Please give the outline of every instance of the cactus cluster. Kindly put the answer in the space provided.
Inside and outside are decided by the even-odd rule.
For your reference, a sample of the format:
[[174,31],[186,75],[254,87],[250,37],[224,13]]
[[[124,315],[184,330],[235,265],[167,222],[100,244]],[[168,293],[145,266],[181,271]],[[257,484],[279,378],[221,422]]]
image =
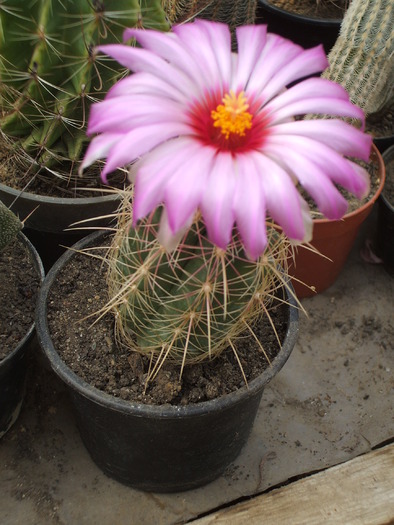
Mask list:
[[78,163],[86,144],[86,123],[90,103],[99,99],[124,72],[121,67],[98,56],[93,51],[95,45],[112,42],[121,42],[124,27],[140,26],[166,30],[169,26],[159,0],[140,1],[136,0],[37,0],[26,2],[18,0],[0,0],[0,128],[4,138],[15,140],[23,152],[22,159],[39,167],[44,166],[60,174],[72,175],[77,173]]
[[19,219],[5,204],[0,201],[0,251],[14,238],[23,227],[23,223]]
[[343,20],[339,36],[328,57],[330,66],[326,71],[323,76],[340,84],[346,89],[352,102],[362,108],[367,116],[379,111],[388,104],[392,103],[394,92],[394,33],[393,29],[394,11],[394,3],[390,0],[352,0]]
[[215,357],[226,348],[234,346],[234,342],[241,336],[253,334],[253,323],[256,317],[266,312],[268,298],[272,298],[281,281],[278,265],[285,264],[288,246],[283,236],[272,229],[270,233],[270,243],[265,255],[259,262],[251,261],[246,257],[240,240],[236,232],[226,251],[218,248],[207,240],[204,226],[197,218],[173,253],[166,252],[157,239],[160,210],[156,211],[138,225],[137,229],[131,227],[131,211],[126,209],[123,215],[123,227],[119,227],[108,255],[109,268],[108,281],[110,302],[107,307],[115,312],[116,333],[122,343],[134,350],[150,357],[155,364],[151,371],[152,377],[166,359],[179,364],[182,371],[184,365]]

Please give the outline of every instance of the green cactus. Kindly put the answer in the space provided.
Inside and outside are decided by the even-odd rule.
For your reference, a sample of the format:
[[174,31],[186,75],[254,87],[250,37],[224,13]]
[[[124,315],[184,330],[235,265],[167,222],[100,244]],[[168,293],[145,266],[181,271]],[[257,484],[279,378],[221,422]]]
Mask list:
[[18,0],[0,0],[0,128],[4,137],[14,139],[23,152],[28,154],[27,164],[34,162],[37,167],[44,166],[65,174],[76,174],[86,143],[86,123],[90,103],[99,100],[125,71],[121,67],[93,53],[94,45],[122,41],[122,34],[125,27],[139,26],[167,30],[169,26],[159,0],[61,0],[32,0],[25,2]]
[[23,223],[19,219],[5,204],[0,201],[0,251],[10,242],[14,239],[23,226]]
[[132,228],[126,210],[126,218],[115,236],[112,248],[108,254],[109,269],[108,278],[109,295],[112,299],[108,305],[115,313],[117,335],[127,347],[151,357],[156,365],[151,371],[151,377],[166,359],[178,363],[182,370],[183,366],[216,356],[227,347],[234,347],[234,341],[242,335],[251,334],[254,320],[266,310],[266,297],[272,297],[278,284],[278,264],[285,264],[287,244],[284,238],[272,230],[270,243],[265,257],[257,263],[246,258],[239,237],[235,234],[231,243],[226,251],[217,248],[207,240],[202,224],[197,219],[173,253],[166,252],[157,239],[160,210],[156,212],[139,224],[137,229]]
[[390,0],[352,0],[343,20],[339,36],[328,57],[330,67],[324,72],[323,76],[340,84],[346,89],[353,103],[362,108],[366,115],[378,112],[393,99],[394,73],[394,33],[393,29],[394,11],[394,3]]

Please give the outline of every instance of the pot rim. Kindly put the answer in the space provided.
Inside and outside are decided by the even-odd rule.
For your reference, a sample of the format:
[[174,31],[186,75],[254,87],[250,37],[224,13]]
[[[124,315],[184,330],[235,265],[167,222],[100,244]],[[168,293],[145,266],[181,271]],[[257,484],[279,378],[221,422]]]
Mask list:
[[286,285],[287,301],[289,305],[288,326],[282,347],[270,366],[259,376],[246,385],[233,392],[224,395],[219,398],[185,406],[175,405],[151,405],[138,402],[127,401],[110,395],[94,387],[81,378],[66,365],[56,351],[50,337],[47,319],[47,302],[49,291],[59,272],[73,255],[75,251],[94,243],[108,231],[99,231],[91,234],[78,242],[61,256],[51,268],[43,282],[37,302],[36,315],[36,331],[40,345],[50,362],[52,369],[65,383],[77,390],[79,394],[98,404],[113,410],[146,417],[173,418],[203,414],[208,411],[220,411],[231,405],[235,404],[246,396],[250,397],[263,388],[277,374],[287,361],[295,345],[298,332],[298,321],[299,313],[294,291],[289,279]]
[[300,22],[310,25],[315,25],[327,27],[333,27],[340,26],[342,22],[342,18],[316,18],[291,12],[273,5],[267,0],[259,0],[260,3],[264,5],[267,9],[272,11],[272,13],[280,14],[284,18],[294,19]]
[[12,195],[16,199],[22,197],[28,201],[38,204],[42,203],[55,204],[66,206],[73,206],[78,205],[85,206],[91,203],[97,203],[103,201],[114,201],[118,199],[117,193],[113,193],[106,195],[100,195],[88,197],[55,197],[36,194],[26,191],[13,188],[0,182],[0,191],[6,192]]
[[[18,234],[18,237],[24,245],[26,247],[27,247],[33,260],[33,264],[38,275],[40,280],[40,285],[42,285],[45,277],[45,273],[42,261],[37,251],[33,245],[27,237],[26,237],[21,230]],[[16,354],[20,352],[21,348],[24,347],[29,340],[32,336],[35,329],[35,322],[34,319],[29,328],[23,337],[11,352],[4,357],[0,362],[0,367],[5,364],[5,366],[13,360]]]
[[383,189],[385,181],[386,175],[385,164],[382,155],[375,144],[372,144],[371,154],[371,158],[375,155],[378,165],[378,173],[380,177],[380,182],[377,190],[370,200],[355,210],[345,215],[340,219],[336,220],[323,218],[321,219],[313,219],[313,224],[325,224],[333,222],[340,222],[353,217],[361,213],[369,207],[374,204],[380,195]]

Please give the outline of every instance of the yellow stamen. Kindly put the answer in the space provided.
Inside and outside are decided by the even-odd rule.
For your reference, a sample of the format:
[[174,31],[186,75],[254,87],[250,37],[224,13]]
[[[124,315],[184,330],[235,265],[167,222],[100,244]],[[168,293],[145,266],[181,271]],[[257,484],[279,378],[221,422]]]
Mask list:
[[214,127],[218,127],[221,128],[221,132],[227,140],[232,133],[240,136],[244,136],[246,130],[251,128],[253,115],[246,110],[250,107],[247,101],[247,98],[242,90],[237,97],[232,89],[229,94],[227,93],[222,100],[223,104],[217,106],[216,110],[212,110],[211,115],[214,122]]

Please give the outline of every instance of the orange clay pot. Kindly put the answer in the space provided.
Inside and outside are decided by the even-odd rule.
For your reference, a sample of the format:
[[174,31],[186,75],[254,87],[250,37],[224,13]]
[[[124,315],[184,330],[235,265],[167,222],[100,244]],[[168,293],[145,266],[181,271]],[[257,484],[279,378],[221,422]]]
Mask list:
[[293,277],[292,281],[297,297],[302,298],[312,296],[329,288],[337,279],[346,261],[353,246],[361,225],[371,212],[374,204],[383,189],[385,178],[385,166],[381,155],[377,147],[373,145],[370,160],[378,162],[378,178],[380,182],[378,190],[370,200],[358,209],[346,215],[340,220],[318,219],[314,220],[313,238],[310,244],[326,257],[324,257],[303,246],[297,247],[294,261],[290,262],[289,274]]

